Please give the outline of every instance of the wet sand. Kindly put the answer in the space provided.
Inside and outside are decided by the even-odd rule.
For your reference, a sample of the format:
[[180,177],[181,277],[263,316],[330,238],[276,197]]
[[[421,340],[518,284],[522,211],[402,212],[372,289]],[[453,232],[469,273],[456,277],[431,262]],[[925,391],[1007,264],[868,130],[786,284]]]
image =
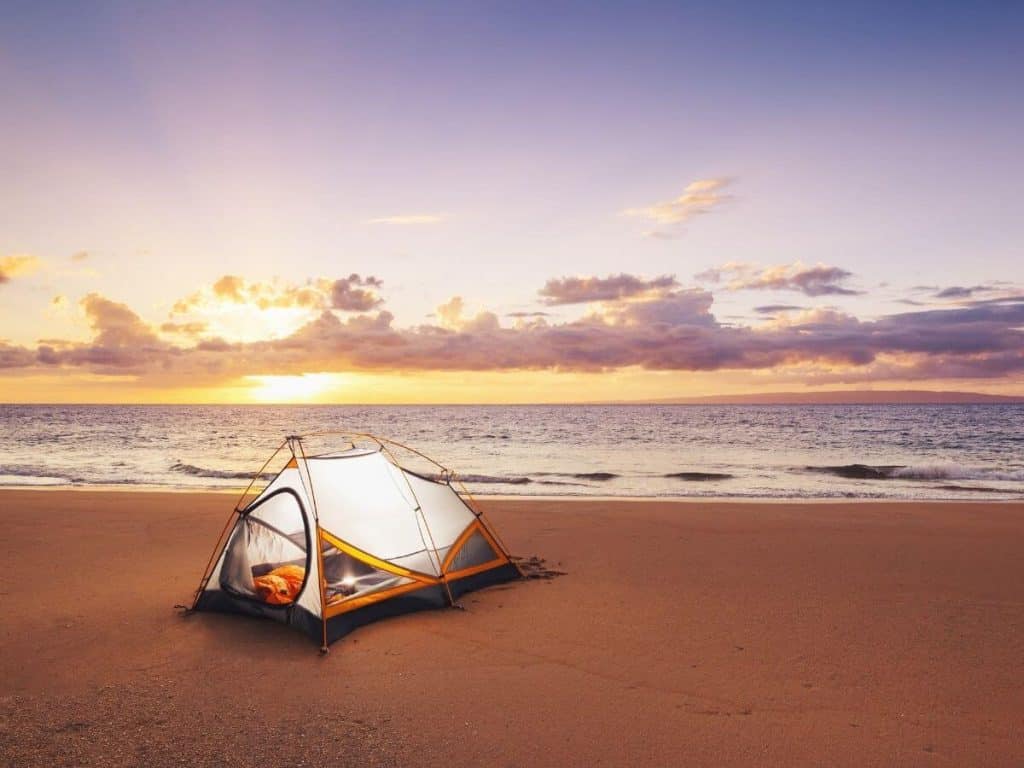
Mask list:
[[233,499],[222,494],[1,491],[0,765],[286,766],[295,765],[523,766],[732,765],[1021,765],[1024,761],[1024,505],[968,503],[843,503],[827,504],[490,500],[483,505],[514,554],[541,557],[568,576],[497,586],[462,598],[465,608],[407,615],[358,629],[321,657],[316,643],[288,627],[241,617],[197,614],[182,618],[173,606],[189,600]]

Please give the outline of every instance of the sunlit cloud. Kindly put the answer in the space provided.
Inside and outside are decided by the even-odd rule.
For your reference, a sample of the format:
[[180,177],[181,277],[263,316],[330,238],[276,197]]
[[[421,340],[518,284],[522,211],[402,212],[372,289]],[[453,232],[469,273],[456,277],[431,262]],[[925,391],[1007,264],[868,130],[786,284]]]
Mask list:
[[632,275],[621,273],[604,277],[565,277],[549,280],[539,291],[542,303],[549,305],[565,305],[618,300],[628,298],[657,295],[679,286],[676,277],[669,275],[664,275],[651,279],[645,279]]
[[461,331],[475,331],[494,330],[500,327],[497,315],[491,312],[484,311],[468,318],[463,316],[465,304],[461,296],[454,296],[447,302],[437,307],[434,315],[439,321],[440,327],[446,330]]
[[323,309],[336,309],[346,311],[365,311],[380,305],[383,301],[376,291],[382,286],[381,281],[372,276],[363,277],[355,273],[346,277],[332,280],[325,278],[310,279],[299,285],[278,280],[266,281],[250,281],[235,275],[224,275],[209,286],[175,302],[172,308],[172,315],[179,315],[216,306],[248,305],[261,310],[276,308]]
[[346,277],[334,279],[316,278],[297,283],[280,280],[250,280],[237,275],[224,275],[212,283],[175,302],[170,309],[168,321],[160,326],[161,333],[179,336],[213,338],[250,342],[285,337],[299,328],[313,315],[321,311],[364,312],[380,307],[384,300],[379,293],[383,283],[375,277],[352,273]]
[[853,274],[844,269],[819,263],[810,267],[798,261],[792,264],[763,267],[759,265],[745,262],[729,262],[721,266],[709,269],[695,275],[696,280],[707,283],[723,284],[728,291],[753,290],[786,290],[797,291],[812,297],[828,295],[858,295],[862,292],[841,285]]
[[[287,335],[244,340],[195,325],[196,319],[154,329],[128,306],[92,292],[79,303],[94,335],[89,342],[50,340],[33,348],[0,342],[0,365],[9,372],[36,373],[59,370],[101,375],[130,375],[159,386],[222,384],[258,377],[293,377],[267,380],[268,399],[311,385],[301,375],[309,373],[484,371],[558,371],[591,372],[630,369],[653,371],[777,371],[802,366],[830,376],[843,374],[848,380],[998,378],[1024,374],[1024,296],[981,302],[973,306],[898,313],[868,321],[828,307],[788,308],[755,327],[722,323],[712,311],[714,298],[708,290],[680,287],[673,275],[650,279],[626,275],[553,279],[545,287],[552,298],[582,300],[589,307],[584,317],[557,323],[542,315],[514,318],[514,325],[503,325],[495,313],[484,310],[468,315],[464,299],[457,295],[437,308],[434,322],[410,327],[396,327],[392,313],[382,309],[343,314],[327,305],[304,306],[305,319]],[[248,283],[223,282],[216,293],[230,303],[248,296]]]
[[18,254],[0,257],[0,284],[9,282],[14,278],[28,275],[36,271],[42,264],[41,260],[34,256],[25,254]]
[[204,334],[208,328],[208,323],[204,322],[186,322],[182,323],[170,322],[165,322],[159,327],[162,333],[179,335],[189,337],[195,337]]
[[[688,184],[680,195],[673,199],[643,207],[630,208],[623,211],[624,215],[646,219],[664,225],[674,225],[684,223],[694,216],[707,213],[731,199],[731,195],[723,194],[721,190],[733,181],[727,177],[700,179]],[[669,233],[653,234],[649,232],[647,236],[666,237]]]

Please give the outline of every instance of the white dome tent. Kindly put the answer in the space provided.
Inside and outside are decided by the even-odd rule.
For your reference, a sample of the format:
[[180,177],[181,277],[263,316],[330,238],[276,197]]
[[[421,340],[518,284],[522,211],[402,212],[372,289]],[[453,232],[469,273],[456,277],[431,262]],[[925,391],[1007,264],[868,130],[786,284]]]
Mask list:
[[[240,613],[268,617],[300,628],[321,642],[322,649],[357,627],[376,619],[416,610],[451,605],[464,592],[520,577],[519,569],[453,472],[425,455],[399,443],[363,433],[318,433],[286,438],[243,493],[218,540],[195,595],[192,610]],[[307,454],[305,439],[340,434],[348,445],[344,450]],[[252,501],[243,504],[254,484],[279,456],[288,461]],[[397,448],[429,462],[432,471],[423,474],[401,466],[394,456]]]

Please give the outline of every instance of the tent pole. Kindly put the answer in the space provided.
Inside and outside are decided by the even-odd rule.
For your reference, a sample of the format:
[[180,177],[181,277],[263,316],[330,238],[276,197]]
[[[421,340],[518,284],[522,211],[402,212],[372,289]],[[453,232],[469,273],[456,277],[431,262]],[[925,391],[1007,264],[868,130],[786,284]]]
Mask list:
[[437,548],[436,542],[429,527],[426,517],[422,510],[422,506],[408,478],[390,449],[381,444],[383,450],[393,465],[398,468],[416,505],[415,511],[420,517],[429,537],[431,550],[437,562],[439,577],[445,589],[451,608],[456,606]]
[[[316,529],[316,543],[321,606],[322,642],[320,650],[322,654],[328,653],[326,608],[326,584],[324,570],[322,536],[312,478],[309,469],[308,460],[300,437],[296,437],[295,441],[299,447],[309,484],[309,493],[313,509]],[[296,460],[294,445],[290,445],[293,456]]]
[[[256,481],[263,473],[266,468],[287,444],[286,439],[255,473],[236,503],[235,507],[216,541],[213,551],[205,567],[198,587],[195,594],[191,609],[194,610],[202,593],[206,587],[212,569],[222,549],[222,543],[231,525],[240,513],[240,505]],[[226,547],[226,541],[223,542]]]
[[233,522],[237,519],[238,514],[237,510],[233,510],[223,528],[217,539],[213,550],[204,569],[199,585],[195,592],[191,610],[195,609],[199,599],[207,584],[213,566],[218,556],[222,549],[222,543]]

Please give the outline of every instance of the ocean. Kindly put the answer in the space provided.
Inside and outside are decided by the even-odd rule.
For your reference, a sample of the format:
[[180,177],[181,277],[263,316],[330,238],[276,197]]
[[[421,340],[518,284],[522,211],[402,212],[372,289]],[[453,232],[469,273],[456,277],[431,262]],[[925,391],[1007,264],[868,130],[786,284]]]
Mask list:
[[372,433],[410,445],[457,472],[474,495],[508,495],[802,499],[853,498],[892,499],[1024,499],[1024,405],[714,406],[81,406],[0,405],[0,486],[142,486],[155,489],[229,489],[243,487],[287,435],[342,429]]

